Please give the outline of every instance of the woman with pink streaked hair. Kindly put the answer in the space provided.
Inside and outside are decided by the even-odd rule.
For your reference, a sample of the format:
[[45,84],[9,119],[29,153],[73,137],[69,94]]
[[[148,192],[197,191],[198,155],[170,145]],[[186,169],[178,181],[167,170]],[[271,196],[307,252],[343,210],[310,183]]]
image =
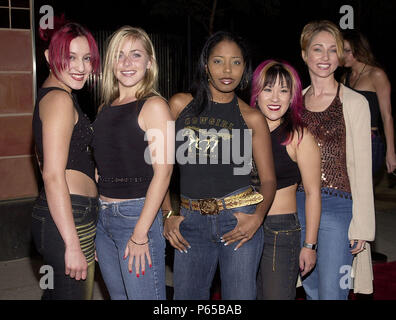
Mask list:
[[[316,262],[316,254],[315,247],[311,244],[316,244],[320,218],[321,205],[320,188],[320,153],[316,142],[312,135],[305,129],[301,119],[302,105],[302,94],[300,78],[294,68],[287,63],[274,60],[266,60],[259,65],[253,75],[251,106],[260,109],[266,118],[271,133],[272,145],[277,183],[277,189],[273,203],[264,221],[264,247],[257,279],[257,298],[261,300],[294,300],[296,293],[296,286],[299,268],[302,277],[312,270]],[[301,229],[297,213],[296,198],[297,187],[302,179],[307,190],[306,207],[306,228],[305,245],[301,248],[300,243]],[[253,184],[256,178],[253,170]]]
[[33,128],[37,157],[44,182],[44,186],[34,206],[32,216],[32,234],[37,249],[42,256],[45,264],[53,268],[53,288],[48,284],[41,299],[50,300],[83,300],[92,298],[95,266],[95,237],[98,206],[97,191],[95,180],[95,167],[90,146],[93,134],[90,120],[82,111],[72,91],[82,89],[91,73],[99,72],[100,58],[96,43],[91,33],[79,24],[56,20],[56,29],[40,30],[41,39],[50,41],[48,49],[44,52],[49,68],[49,75],[38,91],[36,104],[33,116]]

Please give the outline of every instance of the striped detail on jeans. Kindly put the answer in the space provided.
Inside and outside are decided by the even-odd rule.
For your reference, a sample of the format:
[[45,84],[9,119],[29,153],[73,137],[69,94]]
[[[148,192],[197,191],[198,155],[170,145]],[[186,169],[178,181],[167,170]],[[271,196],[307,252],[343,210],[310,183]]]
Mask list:
[[96,226],[95,221],[91,221],[90,223],[83,225],[77,225],[76,227],[78,236],[80,241],[80,245],[83,252],[87,260],[88,264],[90,264],[94,262],[95,254],[95,241],[94,243],[96,232]]

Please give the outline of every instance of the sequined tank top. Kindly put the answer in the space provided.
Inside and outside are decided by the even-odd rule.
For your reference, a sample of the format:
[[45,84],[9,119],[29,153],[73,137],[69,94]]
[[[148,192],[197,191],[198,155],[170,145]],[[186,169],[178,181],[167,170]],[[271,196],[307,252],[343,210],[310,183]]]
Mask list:
[[343,106],[339,96],[340,86],[339,84],[336,96],[327,109],[321,112],[313,112],[304,108],[302,118],[307,127],[316,139],[320,148],[321,156],[321,187],[334,189],[350,193],[350,185],[347,172],[346,157],[346,131],[345,122],[343,114]]

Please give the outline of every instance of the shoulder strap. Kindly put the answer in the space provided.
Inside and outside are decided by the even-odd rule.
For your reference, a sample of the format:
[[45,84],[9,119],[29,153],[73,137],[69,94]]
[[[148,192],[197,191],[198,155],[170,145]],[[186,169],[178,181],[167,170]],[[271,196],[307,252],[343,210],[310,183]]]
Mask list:
[[63,91],[67,93],[71,99],[73,103],[74,108],[75,108],[79,115],[79,118],[82,113],[83,113],[79,105],[76,97],[75,94],[71,93],[66,90],[62,88],[56,87],[49,87],[45,88],[41,88],[44,89],[48,89],[48,92],[47,90],[46,94],[53,90],[58,90]]
[[137,102],[137,109],[138,115],[141,111],[141,110],[143,107],[146,101],[150,98],[156,96],[155,94],[150,94],[144,97],[139,100],[135,101]]
[[338,82],[337,95],[335,96],[339,97],[339,94],[341,86],[341,82]]
[[142,99],[136,101],[137,105],[136,104],[137,112],[139,115],[141,111],[141,110],[143,107],[148,98],[149,97],[146,97]]
[[63,91],[69,94],[70,95],[72,94],[70,93],[66,90],[62,88],[58,87],[45,87],[41,89],[45,89],[49,91],[47,93],[53,90],[58,90]]

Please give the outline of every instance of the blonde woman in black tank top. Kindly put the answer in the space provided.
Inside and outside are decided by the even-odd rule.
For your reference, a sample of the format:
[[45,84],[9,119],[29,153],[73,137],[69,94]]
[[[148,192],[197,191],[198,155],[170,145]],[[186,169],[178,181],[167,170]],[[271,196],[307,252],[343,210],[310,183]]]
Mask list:
[[98,182],[100,197],[100,205],[98,227],[96,241],[98,261],[105,282],[112,299],[123,300],[165,300],[165,240],[162,234],[162,216],[159,209],[168,187],[173,167],[172,157],[173,153],[174,133],[172,129],[172,119],[168,105],[156,90],[158,79],[158,68],[153,45],[145,30],[124,25],[111,36],[104,66],[103,89],[103,105],[94,123],[94,155],[97,165]]

